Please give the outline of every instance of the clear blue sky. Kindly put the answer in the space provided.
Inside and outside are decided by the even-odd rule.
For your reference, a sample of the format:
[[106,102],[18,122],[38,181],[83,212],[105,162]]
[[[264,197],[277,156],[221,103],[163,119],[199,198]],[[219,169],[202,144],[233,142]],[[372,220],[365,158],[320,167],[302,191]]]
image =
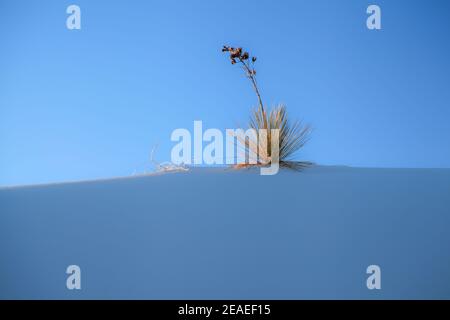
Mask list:
[[[315,127],[312,139],[300,157],[320,164],[380,167],[450,167],[450,44],[450,1],[347,1],[171,1],[41,1],[1,0],[0,5],[0,185],[37,183],[129,175],[135,170],[142,171],[153,145],[158,144],[157,160],[169,160],[171,147],[170,134],[176,128],[192,128],[194,120],[203,120],[204,126],[223,129],[245,124],[251,108],[256,102],[250,85],[236,66],[231,66],[219,50],[223,44],[242,46],[258,57],[257,71],[264,100],[270,104],[285,103],[292,117],[303,119]],[[369,4],[379,4],[382,11],[382,31],[369,31],[366,27],[366,9]],[[71,4],[80,5],[82,13],[82,30],[66,29],[66,7]]]

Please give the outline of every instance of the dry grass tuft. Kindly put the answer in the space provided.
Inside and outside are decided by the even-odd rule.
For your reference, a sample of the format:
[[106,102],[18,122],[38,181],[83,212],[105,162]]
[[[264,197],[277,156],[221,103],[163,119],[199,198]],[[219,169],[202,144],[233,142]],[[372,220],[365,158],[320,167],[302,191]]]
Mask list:
[[261,166],[270,164],[272,159],[272,138],[271,129],[279,129],[279,155],[278,155],[280,167],[299,171],[312,165],[313,163],[305,161],[294,161],[295,157],[302,147],[308,142],[312,130],[309,125],[304,125],[301,121],[289,122],[285,105],[281,105],[271,110],[269,114],[263,109],[259,107],[253,110],[250,121],[249,127],[259,132],[263,128],[267,133],[267,143],[263,143],[253,140],[239,141],[244,147],[244,152],[251,153],[258,156],[258,160],[257,164],[251,164],[247,163],[237,164],[234,168],[247,168],[253,166]]

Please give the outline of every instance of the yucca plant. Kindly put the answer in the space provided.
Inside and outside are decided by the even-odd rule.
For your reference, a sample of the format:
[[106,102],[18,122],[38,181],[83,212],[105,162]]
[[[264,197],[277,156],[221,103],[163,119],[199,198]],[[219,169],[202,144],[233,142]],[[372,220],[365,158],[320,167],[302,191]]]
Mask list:
[[[261,139],[254,141],[250,140],[240,141],[244,147],[244,152],[252,153],[257,155],[258,159],[257,165],[266,165],[272,162],[272,129],[278,129],[278,142],[279,148],[278,157],[280,167],[296,170],[300,170],[311,165],[311,162],[303,161],[296,161],[295,157],[298,151],[308,142],[311,132],[311,127],[299,121],[290,122],[285,105],[280,105],[266,112],[256,80],[256,72],[254,65],[256,61],[256,57],[250,57],[249,53],[242,50],[242,48],[235,48],[223,45],[222,52],[228,52],[232,65],[240,63],[244,71],[246,76],[251,82],[258,99],[258,107],[253,110],[250,118],[249,127],[257,132],[264,130],[267,134],[267,141],[261,141]],[[253,166],[256,164],[243,163],[235,166],[238,168]]]

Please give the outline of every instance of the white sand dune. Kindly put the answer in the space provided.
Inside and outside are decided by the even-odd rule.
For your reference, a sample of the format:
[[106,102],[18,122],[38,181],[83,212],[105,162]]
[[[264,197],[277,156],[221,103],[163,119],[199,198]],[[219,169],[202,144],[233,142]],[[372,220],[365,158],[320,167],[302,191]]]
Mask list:
[[[218,299],[256,299],[349,298],[363,299],[394,298],[450,298],[450,169],[371,169],[340,167],[315,167],[300,173],[284,171],[274,176],[260,176],[257,170],[194,169],[189,172],[95,181],[0,189],[0,299],[57,298]],[[82,290],[66,290],[66,267],[72,264],[80,265],[82,272]],[[368,290],[366,286],[366,267],[372,264],[380,265],[382,272],[382,290]]]

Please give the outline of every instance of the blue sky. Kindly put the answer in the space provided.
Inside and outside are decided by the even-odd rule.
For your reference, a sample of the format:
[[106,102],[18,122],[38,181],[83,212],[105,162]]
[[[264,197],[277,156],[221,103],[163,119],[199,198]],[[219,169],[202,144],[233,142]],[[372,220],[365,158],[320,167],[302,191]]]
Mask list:
[[[319,164],[376,167],[450,167],[450,63],[449,58],[450,3],[446,1],[285,1],[80,1],[10,1],[0,2],[0,185],[26,184],[130,175],[134,170],[143,171],[152,147],[158,143],[156,158],[162,161],[170,159],[170,133],[177,128],[193,129],[193,120],[202,120],[205,128],[232,128],[245,124],[256,101],[250,85],[236,66],[231,66],[220,50],[223,44],[242,46],[258,57],[258,79],[265,102],[270,104],[285,103],[291,116],[311,123],[315,129],[311,140],[299,157]],[[382,11],[382,31],[371,31],[366,28],[366,9],[369,4],[378,4]],[[71,4],[80,5],[82,30],[67,30],[66,25],[66,7]]]

